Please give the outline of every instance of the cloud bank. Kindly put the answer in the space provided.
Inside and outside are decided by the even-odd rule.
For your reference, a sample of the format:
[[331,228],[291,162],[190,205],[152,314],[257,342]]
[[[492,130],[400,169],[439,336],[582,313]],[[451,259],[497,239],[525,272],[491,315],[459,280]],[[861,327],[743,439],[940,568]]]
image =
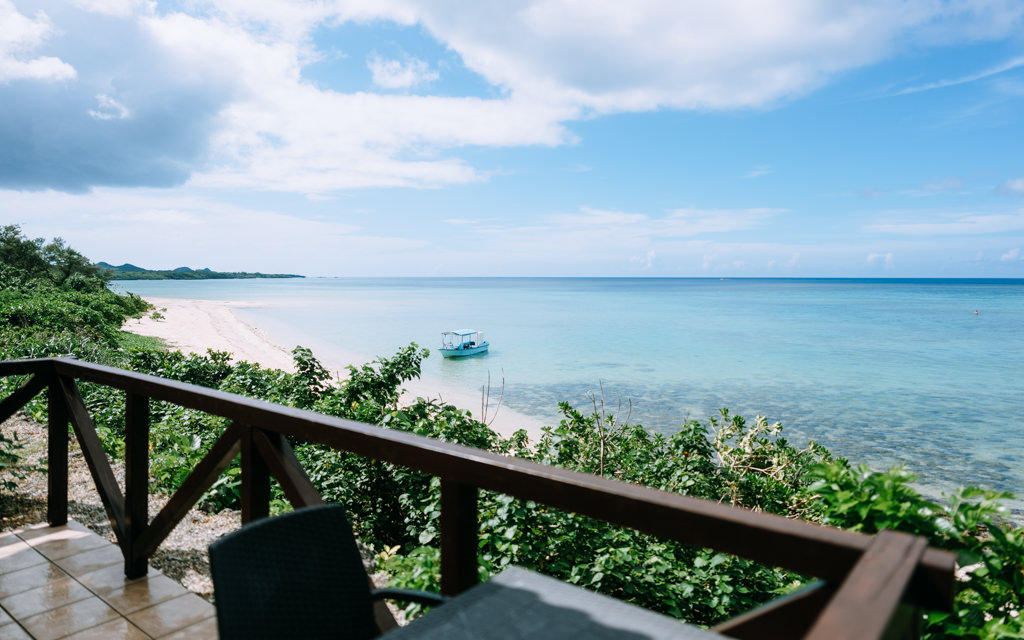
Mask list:
[[[684,3],[665,0],[610,1],[555,0],[518,3],[484,0],[467,5],[449,0],[322,2],[215,0],[167,4],[137,0],[76,0],[70,3],[0,0],[0,103],[12,106],[0,125],[0,188],[85,191],[98,186],[169,186],[187,183],[208,187],[289,191],[318,195],[364,187],[436,187],[486,180],[488,168],[470,165],[462,148],[573,144],[567,124],[593,115],[666,109],[723,110],[768,108],[818,89],[843,72],[870,65],[911,46],[932,46],[1005,37],[1020,30],[1024,5],[1006,0],[819,3],[778,0]],[[406,95],[408,89],[428,89],[442,76],[435,61],[407,54],[387,58],[363,51],[372,82],[362,87],[305,80],[303,69],[325,58],[313,35],[382,22],[424,31],[490,88],[470,95]]]

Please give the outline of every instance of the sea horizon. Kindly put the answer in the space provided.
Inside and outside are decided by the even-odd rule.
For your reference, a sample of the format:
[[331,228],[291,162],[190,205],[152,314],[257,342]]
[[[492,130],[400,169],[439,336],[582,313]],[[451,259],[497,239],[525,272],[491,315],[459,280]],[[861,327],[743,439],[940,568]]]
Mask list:
[[[906,276],[899,278],[864,278],[854,275],[803,275],[799,276],[785,275],[305,275],[299,274],[290,279],[244,279],[249,280],[444,280],[615,280],[659,281],[684,280],[709,281],[813,281],[907,283],[934,283],[952,282],[978,284],[1024,284],[1024,278],[989,278],[985,276],[940,276],[936,275]],[[202,279],[182,281],[118,280],[114,283],[189,282],[206,282]],[[213,280],[244,280],[240,279],[208,279]]]

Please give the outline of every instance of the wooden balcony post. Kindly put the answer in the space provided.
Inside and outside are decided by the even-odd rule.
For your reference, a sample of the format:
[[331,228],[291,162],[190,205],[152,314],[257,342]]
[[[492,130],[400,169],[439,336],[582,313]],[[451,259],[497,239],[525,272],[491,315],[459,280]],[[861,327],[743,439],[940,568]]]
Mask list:
[[47,480],[48,484],[47,519],[51,526],[59,526],[67,523],[68,515],[68,467],[69,417],[62,389],[56,377],[52,377],[47,389],[48,399],[48,411]]
[[148,523],[148,500],[149,486],[148,482],[149,462],[149,397],[128,392],[126,399],[125,460],[125,525],[126,533],[124,541],[125,574],[129,579],[144,576],[148,570],[148,559],[139,549],[139,541]]
[[270,482],[270,472],[267,464],[261,455],[254,439],[256,429],[245,424],[242,428],[241,441],[241,519],[243,525],[269,516]]
[[478,583],[478,542],[477,487],[442,479],[441,484],[441,592],[445,595],[454,596],[470,588]]

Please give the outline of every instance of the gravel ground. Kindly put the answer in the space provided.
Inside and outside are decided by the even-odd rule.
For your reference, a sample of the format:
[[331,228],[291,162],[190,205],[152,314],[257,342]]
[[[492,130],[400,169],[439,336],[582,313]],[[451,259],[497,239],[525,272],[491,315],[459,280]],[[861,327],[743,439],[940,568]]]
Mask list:
[[[170,534],[150,560],[150,565],[194,592],[208,599],[212,598],[213,589],[208,567],[207,548],[211,542],[240,527],[240,513],[232,510],[210,515],[194,508]],[[112,542],[115,538],[82,453],[72,436],[69,458],[69,517],[87,526]],[[4,531],[46,521],[47,475],[36,470],[17,481],[15,492],[0,492],[0,526]],[[46,453],[46,427],[19,413],[0,427],[6,436],[15,435],[24,446],[22,452],[26,464],[39,466]],[[150,495],[149,516],[154,517],[168,500],[168,496]],[[124,463],[112,463],[112,469],[123,491]]]

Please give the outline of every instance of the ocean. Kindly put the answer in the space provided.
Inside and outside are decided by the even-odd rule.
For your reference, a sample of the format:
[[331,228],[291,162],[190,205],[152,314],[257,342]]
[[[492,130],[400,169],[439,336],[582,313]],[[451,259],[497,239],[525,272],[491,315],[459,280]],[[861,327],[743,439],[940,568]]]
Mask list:
[[[585,410],[602,401],[608,412],[655,430],[670,432],[689,419],[703,420],[725,407],[752,420],[757,414],[785,424],[784,437],[799,446],[813,439],[849,460],[880,469],[903,463],[920,478],[919,487],[932,498],[965,484],[1011,491],[1024,498],[1024,280],[851,279],[487,278],[311,278],[282,280],[125,281],[115,285],[143,296],[263,302],[267,305],[237,311],[282,346],[307,345],[325,362],[336,362],[336,353],[354,353],[366,362],[413,342],[433,349],[422,373],[445,388],[477,392],[490,379],[493,400],[504,384],[503,404],[554,425],[558,419],[558,402],[566,401]],[[443,329],[481,329],[492,344],[488,355],[445,361],[436,351]],[[1017,521],[1024,512],[1024,499],[1010,502]]]

